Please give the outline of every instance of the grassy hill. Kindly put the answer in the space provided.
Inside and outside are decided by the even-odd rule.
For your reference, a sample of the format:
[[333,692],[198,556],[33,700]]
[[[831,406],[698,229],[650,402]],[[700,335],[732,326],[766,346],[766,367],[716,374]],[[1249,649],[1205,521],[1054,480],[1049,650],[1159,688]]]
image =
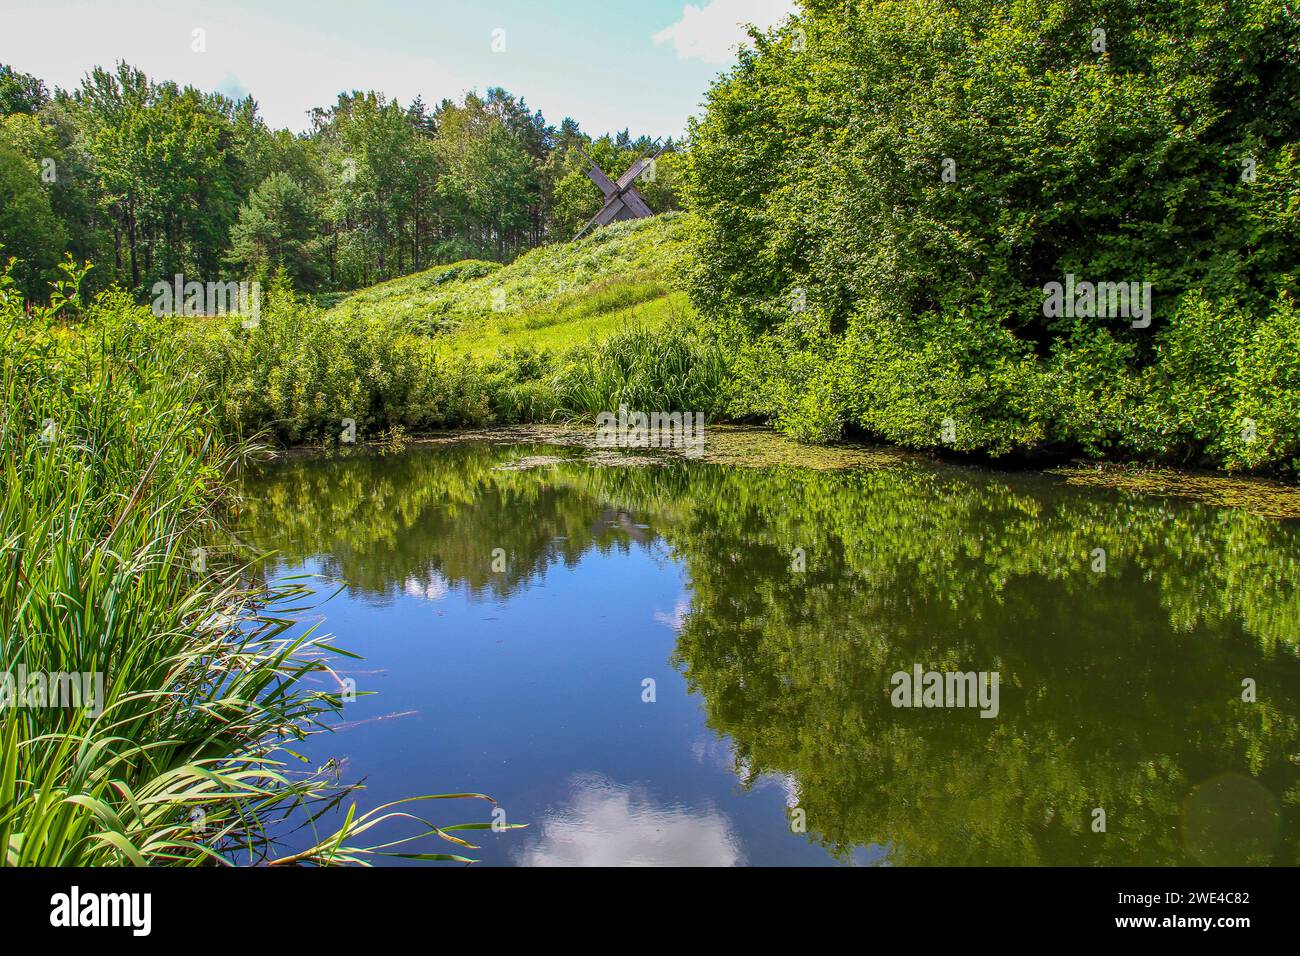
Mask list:
[[367,288],[348,296],[330,310],[331,316],[392,319],[413,331],[437,336],[448,351],[485,356],[505,348],[523,345],[563,348],[605,338],[629,324],[653,326],[690,310],[685,295],[673,288],[672,276],[684,253],[687,215],[670,213],[645,220],[620,223],[598,230],[578,242],[559,243],[534,250],[507,266],[473,259],[437,267]]

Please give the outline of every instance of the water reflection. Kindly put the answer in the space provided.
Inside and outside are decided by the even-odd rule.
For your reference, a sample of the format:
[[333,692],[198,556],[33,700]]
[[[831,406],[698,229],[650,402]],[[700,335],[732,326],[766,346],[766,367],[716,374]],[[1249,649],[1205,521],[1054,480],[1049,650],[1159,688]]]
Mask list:
[[[786,813],[766,821],[770,841],[788,840],[793,813],[806,814],[807,838],[841,860],[863,847],[881,847],[896,864],[1060,864],[1295,863],[1300,855],[1300,684],[1297,526],[1207,505],[1072,487],[1050,479],[908,464],[845,473],[678,463],[648,468],[600,468],[555,448],[460,445],[391,456],[296,462],[251,485],[245,519],[254,541],[295,561],[312,558],[366,599],[441,602],[457,590],[474,600],[512,601],[588,555],[649,554],[684,567],[690,588],[683,602],[653,611],[653,627],[676,632],[672,661],[724,748],[742,793],[781,781]],[[685,859],[729,864],[747,857],[722,814],[675,799],[671,781],[652,781],[658,798],[602,777],[588,777],[561,808],[541,821],[524,863]],[[889,703],[890,674],[920,664],[926,670],[997,671],[1001,677],[1000,715],[987,721],[972,711],[895,709]],[[581,598],[569,598],[554,619],[582,612]],[[557,783],[584,767],[555,763]],[[546,467],[510,467],[531,457],[550,456]],[[1259,688],[1255,702],[1241,699],[1246,678]],[[491,567],[498,547],[509,557],[504,572]],[[1094,571],[1097,548],[1106,552],[1106,571]],[[610,581],[609,588],[637,588],[630,577]]]
[[620,785],[600,775],[578,775],[570,782],[571,795],[565,804],[551,809],[536,826],[540,832],[519,854],[519,864],[530,866],[733,866],[745,863],[739,842],[728,819],[716,809],[657,803],[645,787]]
[[403,593],[407,596],[433,602],[441,601],[446,597],[449,591],[449,584],[441,574],[434,574],[426,576],[409,575],[403,583]]

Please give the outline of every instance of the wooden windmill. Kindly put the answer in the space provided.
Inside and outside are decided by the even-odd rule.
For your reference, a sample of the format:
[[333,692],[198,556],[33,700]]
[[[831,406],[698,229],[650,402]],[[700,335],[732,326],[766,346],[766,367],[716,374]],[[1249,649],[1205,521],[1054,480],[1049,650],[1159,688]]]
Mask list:
[[579,239],[593,228],[618,221],[646,218],[654,215],[634,184],[665,150],[662,146],[651,156],[639,158],[617,181],[612,181],[596,163],[579,147],[575,147],[590,165],[585,174],[603,191],[605,201],[603,207],[583,228],[574,238]]

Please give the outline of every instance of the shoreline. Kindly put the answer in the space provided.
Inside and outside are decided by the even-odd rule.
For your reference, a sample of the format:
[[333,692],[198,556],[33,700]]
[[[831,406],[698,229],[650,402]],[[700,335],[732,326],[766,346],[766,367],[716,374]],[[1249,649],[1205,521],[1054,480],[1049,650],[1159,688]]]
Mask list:
[[[1079,460],[1062,466],[1008,468],[992,463],[946,458],[893,445],[847,442],[830,445],[806,445],[786,437],[763,425],[708,425],[701,463],[753,468],[786,466],[817,470],[873,469],[906,466],[967,470],[1009,476],[1034,476],[1062,481],[1073,486],[1103,488],[1151,496],[1180,498],[1223,508],[1233,508],[1275,520],[1300,520],[1300,485],[1260,476],[1236,476],[1226,472],[1182,469],[1150,464]],[[594,426],[567,424],[527,424],[427,432],[390,441],[359,442],[355,445],[302,445],[284,449],[270,449],[269,462],[307,456],[350,455],[362,450],[372,453],[391,453],[409,448],[477,441],[498,445],[542,444],[634,458],[624,466],[638,466],[692,459],[673,448],[608,449],[597,445]],[[604,457],[595,464],[616,463]]]

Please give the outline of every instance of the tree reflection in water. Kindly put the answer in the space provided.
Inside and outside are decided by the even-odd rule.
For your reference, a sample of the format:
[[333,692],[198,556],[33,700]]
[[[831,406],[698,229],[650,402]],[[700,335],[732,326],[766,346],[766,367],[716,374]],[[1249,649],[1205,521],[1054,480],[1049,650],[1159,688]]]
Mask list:
[[[1196,503],[1074,487],[1040,476],[912,464],[840,472],[675,462],[656,467],[598,467],[577,459],[508,468],[526,456],[577,457],[564,449],[467,443],[384,456],[297,460],[249,482],[241,520],[249,541],[291,560],[319,554],[329,572],[377,602],[410,589],[464,587],[481,596],[504,597],[594,549],[605,553],[647,547],[684,566],[691,582],[689,604],[677,609],[675,665],[703,702],[711,728],[733,742],[735,770],[745,787],[771,774],[789,781],[791,809],[806,813],[808,837],[840,856],[874,843],[899,864],[1055,864],[1296,863],[1299,827],[1300,597],[1294,580],[1300,548],[1296,525]],[[928,670],[997,671],[1002,679],[1000,716],[988,721],[971,710],[896,709],[889,704],[890,675],[918,664]],[[578,852],[585,843],[559,817],[529,852]],[[578,797],[630,812],[644,801],[610,783]],[[504,573],[491,570],[495,547],[510,556]],[[1256,681],[1258,701],[1241,700],[1245,678]],[[1091,829],[1097,808],[1105,811],[1106,833]],[[1106,551],[1106,571],[1092,570],[1098,547]],[[731,846],[723,829],[705,827],[711,839]]]

